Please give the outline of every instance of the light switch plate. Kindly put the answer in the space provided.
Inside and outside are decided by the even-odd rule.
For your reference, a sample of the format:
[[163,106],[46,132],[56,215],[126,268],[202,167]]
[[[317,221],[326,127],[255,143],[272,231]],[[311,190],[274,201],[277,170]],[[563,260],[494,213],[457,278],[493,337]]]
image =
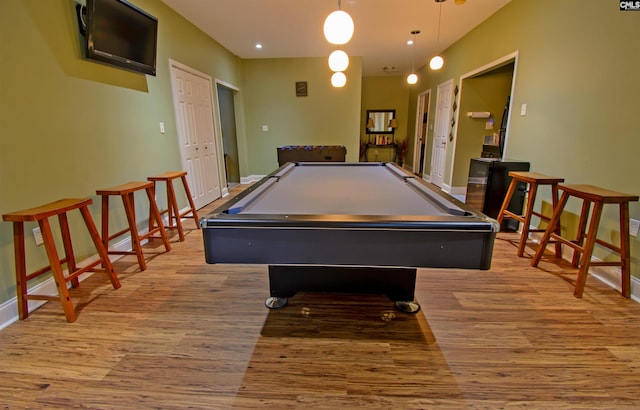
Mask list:
[[521,110],[520,114],[521,116],[525,116],[527,111],[527,104],[525,103],[521,105]]
[[43,238],[41,231],[39,227],[37,227],[32,229],[33,234],[36,245],[41,245],[44,243]]
[[629,223],[629,234],[634,237],[637,237],[638,234],[640,229],[640,221],[632,218],[630,218]]

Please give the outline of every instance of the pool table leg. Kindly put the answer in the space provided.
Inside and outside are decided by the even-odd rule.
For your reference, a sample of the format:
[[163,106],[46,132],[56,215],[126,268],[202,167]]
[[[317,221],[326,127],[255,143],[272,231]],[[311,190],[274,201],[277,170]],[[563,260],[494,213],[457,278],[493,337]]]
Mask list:
[[289,298],[272,296],[267,298],[265,302],[265,306],[270,309],[279,309],[285,307],[288,303],[288,299]]
[[[394,304],[395,308],[405,313],[417,313],[420,309],[420,305],[415,301],[396,301]],[[268,297],[265,302],[265,306],[271,309],[279,309],[285,307],[288,303],[288,298],[276,297]]]
[[342,266],[324,266],[310,265],[306,266],[294,265],[268,265],[269,275],[270,297],[266,299],[265,306],[271,309],[279,309],[287,305],[289,297],[293,297],[298,291],[317,292],[331,292],[354,293],[383,294],[393,301],[396,309],[406,313],[417,313],[420,309],[420,305],[415,301],[414,296],[417,268],[381,267]]
[[420,305],[415,301],[395,301],[394,306],[395,304],[395,308],[403,312],[408,313],[417,313],[420,309]]

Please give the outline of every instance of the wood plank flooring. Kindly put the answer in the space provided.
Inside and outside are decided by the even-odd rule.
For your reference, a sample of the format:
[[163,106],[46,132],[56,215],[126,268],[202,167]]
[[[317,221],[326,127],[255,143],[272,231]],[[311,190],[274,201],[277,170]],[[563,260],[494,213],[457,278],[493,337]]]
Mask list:
[[[266,265],[206,265],[200,231],[190,230],[184,242],[172,241],[173,251],[152,257],[145,272],[139,272],[135,258],[127,256],[115,264],[123,287],[115,291],[103,275],[94,275],[71,291],[79,320],[68,325],[58,302],[50,302],[27,318],[0,331],[0,409],[246,409],[266,407],[305,409],[369,408],[374,409],[497,409],[506,408],[575,409],[640,409],[640,304],[621,297],[616,291],[589,277],[583,300],[572,297],[576,271],[564,262],[548,257],[536,269],[529,266],[532,249],[524,259],[516,256],[515,234],[500,233],[495,245],[493,267],[490,271],[419,269],[416,296],[423,309],[414,316],[397,312],[383,295],[297,294],[283,310],[270,311],[263,306],[269,290]],[[213,206],[199,212],[204,216]]]

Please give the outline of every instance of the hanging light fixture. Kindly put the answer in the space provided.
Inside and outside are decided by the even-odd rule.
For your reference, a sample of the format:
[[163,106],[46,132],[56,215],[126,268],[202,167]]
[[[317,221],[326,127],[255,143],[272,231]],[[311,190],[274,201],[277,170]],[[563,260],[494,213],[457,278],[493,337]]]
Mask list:
[[332,75],[331,80],[331,82],[332,86],[338,88],[343,87],[346,83],[346,79],[347,81],[345,74],[342,72],[336,72]]
[[[437,70],[443,68],[444,61],[442,57],[437,55],[430,60],[429,65],[432,70]],[[441,12],[442,2],[447,0],[435,0],[436,3],[439,3],[439,17],[438,21],[437,44],[437,49],[439,50],[440,29],[441,17]]]
[[341,71],[345,71],[349,64],[349,58],[346,52],[339,50],[334,50],[330,55],[328,61],[329,66],[332,71],[336,72]]
[[420,30],[414,30],[410,32],[412,33],[414,37],[412,43],[413,50],[412,65],[412,69],[411,74],[408,75],[407,79],[407,83],[412,85],[417,83],[418,79],[418,77],[415,73],[415,47],[416,35],[420,33]]
[[329,14],[324,23],[324,33],[325,37],[329,43],[341,45],[341,44],[345,44],[352,38],[354,31],[354,24],[351,16],[347,13],[341,10],[341,1],[338,0],[338,7],[339,9]]

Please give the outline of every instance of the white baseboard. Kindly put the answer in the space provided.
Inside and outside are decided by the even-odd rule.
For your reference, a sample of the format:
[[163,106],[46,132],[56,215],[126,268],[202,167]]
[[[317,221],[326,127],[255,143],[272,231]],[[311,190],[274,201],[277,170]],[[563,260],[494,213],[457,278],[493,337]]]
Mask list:
[[[605,284],[621,293],[621,272],[619,268],[608,266],[592,266],[589,271],[589,275],[593,276]],[[633,276],[631,276],[631,293],[630,298],[636,302],[640,303],[640,279]],[[570,262],[573,257],[573,250],[567,246],[562,246],[562,259]],[[534,233],[529,235],[529,241],[539,244],[542,237],[542,233]],[[547,249],[551,254],[555,252],[555,244],[548,244]],[[599,258],[593,257],[590,259],[594,262],[602,262]],[[538,229],[532,226],[531,229]]]
[[[8,326],[18,320],[17,296],[0,305],[0,330]],[[57,297],[58,294],[53,276],[48,279],[28,289],[28,294],[39,294]],[[110,246],[110,250],[127,251],[131,249],[131,237],[126,238]],[[31,313],[49,301],[43,300],[28,300],[28,310]],[[91,256],[77,264],[79,267],[87,266],[98,259],[98,254]],[[86,272],[78,277],[80,282],[91,276],[95,272]],[[110,260],[114,262],[123,257],[123,255],[110,255]],[[140,231],[140,234],[145,234],[147,230]],[[168,221],[165,215],[164,224]],[[184,212],[188,208],[185,208],[179,212]],[[144,240],[142,244],[146,243],[149,240]],[[66,275],[68,270],[62,272]]]
[[245,177],[241,177],[240,182],[242,184],[248,184],[259,181],[261,179],[265,177],[265,175],[250,175],[252,176]]
[[[18,320],[17,296],[0,305],[0,330]],[[58,295],[54,280],[52,277],[28,289],[30,294],[40,294],[54,297]],[[110,246],[110,250],[123,251],[127,251],[132,249],[131,238],[128,236],[120,241]],[[48,302],[47,301],[35,300],[28,300],[28,311],[32,312]],[[98,254],[89,257],[78,263],[78,266],[87,266],[98,259]],[[80,282],[93,275],[93,272],[86,272],[78,277]],[[112,263],[123,257],[123,255],[110,255],[110,259]],[[168,224],[168,214],[163,217],[163,223]],[[186,212],[189,208],[186,207],[180,210],[180,214]],[[140,230],[140,235],[144,235],[149,229]],[[149,239],[145,239],[142,243],[143,246]],[[65,269],[64,273],[65,275],[69,272]]]
[[[612,288],[621,291],[621,271],[615,267],[599,266],[593,266],[590,270],[589,274],[598,279]],[[631,278],[631,299],[640,303],[640,279],[633,276]],[[465,202],[466,191],[466,187],[455,187],[450,190],[450,194],[458,199],[462,202]],[[571,261],[573,257],[573,250],[564,245],[562,257],[564,260]],[[529,234],[529,241],[539,244],[543,234],[538,232]],[[550,252],[555,252],[554,244],[550,244],[547,248]],[[592,257],[593,262],[600,262],[598,258]],[[531,229],[538,229],[532,226]]]

